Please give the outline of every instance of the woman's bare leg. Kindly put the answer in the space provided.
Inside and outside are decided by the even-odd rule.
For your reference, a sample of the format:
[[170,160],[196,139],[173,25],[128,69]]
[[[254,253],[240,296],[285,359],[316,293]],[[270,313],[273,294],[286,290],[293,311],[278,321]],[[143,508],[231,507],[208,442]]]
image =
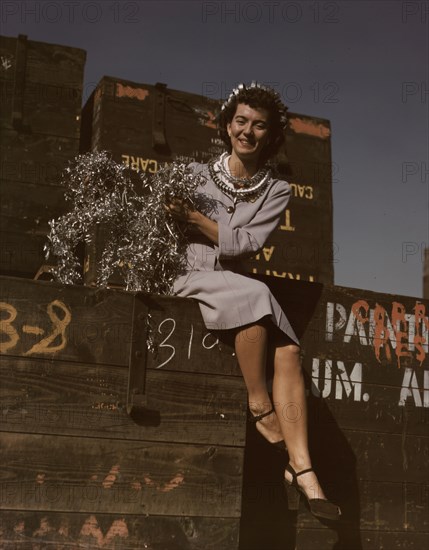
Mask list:
[[[300,356],[300,347],[295,344],[284,344],[275,349],[274,364],[273,399],[283,436],[287,446],[289,457],[289,463],[296,472],[312,467],[308,447],[307,420],[307,409],[305,388]],[[314,472],[310,472],[298,478],[299,485],[303,488],[309,498],[326,498]],[[285,471],[286,480],[291,481],[292,475]]]
[[[266,384],[266,370],[267,340],[268,340],[267,329],[263,324],[253,324],[242,328],[236,333],[235,342],[235,349],[238,362],[241,369],[248,393],[249,405],[250,410],[255,416],[264,412],[268,412],[272,407]],[[256,426],[259,432],[270,442],[276,442],[282,440],[283,436],[275,413],[273,413],[257,422]]]
[[[278,441],[284,438],[287,446],[289,457],[289,463],[296,472],[312,467],[308,447],[307,420],[307,409],[305,388],[300,356],[300,347],[293,343],[286,342],[275,348],[274,363],[273,398],[276,414],[264,418],[256,424],[257,428],[264,437],[272,442]],[[236,356],[244,378],[248,392],[250,410],[255,415],[271,410],[271,403],[266,384],[266,361],[268,338],[267,329],[264,324],[252,324],[238,330],[235,339]],[[298,478],[299,485],[303,488],[309,498],[326,498],[314,472],[310,472]],[[291,482],[291,474],[285,471],[285,477]]]

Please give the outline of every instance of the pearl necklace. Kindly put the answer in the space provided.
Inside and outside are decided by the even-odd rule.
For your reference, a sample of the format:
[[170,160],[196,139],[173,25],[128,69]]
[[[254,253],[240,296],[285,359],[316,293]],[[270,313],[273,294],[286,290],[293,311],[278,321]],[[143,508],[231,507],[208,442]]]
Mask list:
[[[267,168],[262,168],[249,180],[237,178],[228,173],[225,163],[229,153],[224,152],[218,160],[213,160],[208,163],[209,172],[212,179],[219,189],[226,194],[233,198],[235,204],[239,200],[246,200],[253,195],[257,197],[265,190],[271,177],[271,170]],[[237,184],[246,186],[238,189],[233,186]]]

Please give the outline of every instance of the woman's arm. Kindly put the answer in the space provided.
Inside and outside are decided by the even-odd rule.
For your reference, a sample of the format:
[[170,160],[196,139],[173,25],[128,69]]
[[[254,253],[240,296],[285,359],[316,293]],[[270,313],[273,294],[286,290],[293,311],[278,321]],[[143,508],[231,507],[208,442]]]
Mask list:
[[174,217],[180,221],[186,222],[194,226],[205,236],[218,246],[220,259],[231,259],[235,257],[249,257],[259,252],[263,247],[269,236],[277,226],[290,198],[291,190],[287,182],[279,180],[270,192],[260,209],[250,221],[241,227],[233,227],[210,219],[181,199],[173,198],[165,208]]
[[230,259],[240,257],[250,257],[259,252],[263,247],[268,238],[277,226],[285,210],[290,198],[291,193],[291,189],[287,181],[279,180],[270,192],[260,209],[248,223],[240,227],[235,228],[225,224],[219,224],[218,233],[219,259]]
[[195,227],[205,236],[218,246],[219,240],[219,236],[218,223],[215,221],[210,219],[198,211],[193,209],[190,205],[177,198],[173,198],[168,205],[165,206],[166,210],[175,218],[180,221],[187,222]]

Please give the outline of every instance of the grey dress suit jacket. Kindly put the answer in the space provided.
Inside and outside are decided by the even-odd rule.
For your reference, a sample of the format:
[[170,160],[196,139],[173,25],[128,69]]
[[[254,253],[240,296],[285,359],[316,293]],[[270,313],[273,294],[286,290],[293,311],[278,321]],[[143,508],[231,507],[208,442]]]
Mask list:
[[192,298],[198,301],[205,326],[211,330],[226,330],[250,324],[268,316],[277,327],[299,345],[299,341],[282,309],[266,285],[246,275],[241,260],[254,255],[260,251],[271,233],[277,226],[291,196],[291,188],[286,181],[272,178],[264,192],[253,201],[239,201],[233,211],[234,204],[233,199],[219,189],[210,177],[207,164],[192,163],[188,166],[205,178],[206,183],[198,188],[197,208],[218,223],[219,244],[215,245],[201,235],[192,236],[187,251],[187,271],[176,280],[174,286],[175,295]]

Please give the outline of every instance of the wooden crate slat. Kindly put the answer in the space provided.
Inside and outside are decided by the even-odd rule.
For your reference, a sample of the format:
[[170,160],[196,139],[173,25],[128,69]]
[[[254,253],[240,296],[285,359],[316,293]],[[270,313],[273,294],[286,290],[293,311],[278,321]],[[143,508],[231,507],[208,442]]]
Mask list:
[[[78,86],[82,84],[82,66],[86,59],[86,51],[82,49],[73,47],[31,40],[27,40],[27,74],[28,80],[36,82],[40,81],[51,84],[55,84],[62,82],[67,83],[72,86]],[[13,37],[0,36],[0,46],[2,54],[10,59],[13,67],[13,61],[15,57],[17,38]]]
[[[2,130],[2,145],[0,153],[1,167],[0,179],[11,186],[17,183],[29,183],[53,186],[62,184],[61,176],[69,161],[78,154],[78,140],[76,139],[39,134],[25,134],[12,130]],[[51,188],[44,190],[41,186],[41,193],[47,196],[48,192],[52,192]]]
[[236,447],[166,443],[142,441],[122,441],[91,438],[62,437],[58,436],[2,433],[2,509],[59,511],[103,513],[174,515],[236,518],[240,516],[242,456],[242,450]]
[[34,277],[41,265],[45,263],[45,256],[43,248],[46,242],[46,237],[41,235],[28,234],[20,232],[7,231],[1,230],[2,237],[0,245],[0,274],[20,277]]
[[[417,381],[422,407],[424,397],[423,390],[428,362],[427,344],[423,343],[419,348],[408,338],[409,334],[395,333],[391,327],[392,308],[396,303],[406,311],[411,323],[415,324],[413,311],[418,307],[425,315],[420,319],[418,329],[421,338],[426,339],[428,320],[425,311],[429,302],[407,297],[396,297],[352,289],[326,286],[322,288],[305,282],[269,279],[269,284],[303,343],[304,364],[313,381],[312,391],[317,395],[334,399],[354,400],[363,404],[372,399],[365,385],[397,387],[399,404],[404,383],[410,378],[411,400],[419,397],[411,391]],[[55,349],[55,359],[127,365],[130,328],[129,306],[133,294],[122,291],[95,289],[76,286],[64,286],[53,283],[15,281],[11,278],[3,281],[4,299],[16,314],[17,332],[21,324],[36,326],[49,335],[55,327],[49,315],[50,307],[59,307],[55,316],[69,320],[62,349]],[[239,374],[230,341],[216,341],[217,337],[202,327],[199,309],[196,303],[173,297],[147,297],[155,353],[148,353],[148,367],[205,372]],[[392,334],[383,347],[377,350],[369,339],[368,324],[362,325],[366,340],[362,344],[353,312],[353,306],[364,301],[370,309],[381,308],[386,318],[384,322]],[[36,353],[37,338],[34,334],[20,333],[14,345],[8,345],[7,354],[52,358],[51,350],[59,346],[39,346]],[[342,329],[327,329],[330,312],[337,303],[346,312]],[[201,365],[195,365],[191,359],[194,348],[204,353],[208,360]],[[398,359],[395,347],[397,339],[406,355],[398,369]],[[187,314],[184,320],[181,309],[186,302]],[[347,336],[346,331],[354,329],[355,333]],[[52,306],[57,299],[61,306]],[[36,288],[37,304],[33,300]],[[109,353],[104,352],[109,343]],[[88,302],[94,306],[88,309]]]
[[67,211],[67,205],[64,196],[64,189],[59,186],[48,186],[30,183],[26,183],[6,181],[0,182],[0,192],[2,196],[2,204],[0,212],[1,216],[1,229],[17,232],[33,232],[46,235],[49,231],[48,221],[62,215]]
[[[21,130],[78,138],[80,125],[79,120],[83,81],[83,68],[87,53],[80,49],[28,40],[25,35],[17,38],[1,37],[0,46],[2,57],[7,64],[8,70],[4,72],[2,86],[5,107],[2,114],[2,127],[16,127],[17,117]],[[12,84],[11,72],[14,78]]]
[[[339,544],[348,550],[378,550],[382,549],[391,550],[420,550],[427,547],[429,540],[429,534],[420,532],[407,532],[392,530],[357,530],[341,531],[340,536],[327,530],[318,529],[301,529],[297,535],[297,548],[302,548],[306,550],[317,550],[333,548],[335,543],[339,540]],[[245,550],[258,550],[258,548],[250,546]]]
[[[82,87],[72,87],[68,85],[48,84],[38,81],[32,82],[26,81],[24,85],[24,91],[22,103],[22,115],[25,132],[49,138],[54,137],[65,139],[79,140],[82,92]],[[13,83],[0,79],[0,84],[5,107],[0,118],[2,130],[10,131],[15,128],[20,128],[15,124],[11,123],[13,104],[16,98],[16,90]]]
[[[17,320],[11,322],[16,333],[6,346],[8,355],[21,356],[33,356],[91,363],[99,363],[127,366],[131,334],[131,306],[134,295],[124,291],[106,290],[75,286],[66,286],[54,283],[23,281],[5,277],[3,289],[4,301]],[[200,312],[196,302],[176,298],[146,296],[151,312],[151,323],[158,350],[148,353],[148,368],[163,368],[168,365],[168,370],[192,371],[219,374],[240,374],[231,347],[220,342],[202,325]],[[22,326],[38,326],[37,334],[23,330]],[[46,343],[55,330],[59,331],[57,342]],[[201,362],[195,363],[192,359],[200,354]],[[186,306],[186,316],[182,308]],[[16,281],[11,286],[9,281]],[[37,292],[35,301],[35,288]]]
[[161,516],[142,514],[135,515],[78,513],[2,511],[0,539],[5,550],[35,550],[41,544],[46,548],[53,548],[57,550],[82,549],[93,550],[103,548],[119,548],[123,550],[140,550],[147,548],[170,550],[213,550],[238,548],[238,524],[235,519],[219,518]]
[[[29,357],[33,355],[56,360],[72,360],[89,363],[95,362],[112,364],[127,365],[130,341],[132,295],[126,292],[84,288],[79,286],[65,286],[57,283],[37,282],[14,278],[1,278],[0,282],[4,302],[10,307],[11,315],[16,317],[16,324],[11,320],[10,330],[16,330],[7,346],[6,354]],[[38,327],[31,332],[24,331],[25,326]],[[54,334],[53,346],[45,340]],[[58,332],[57,338],[54,331]]]
[[[90,365],[34,359],[1,357],[0,362],[2,385],[0,392],[3,414],[3,430],[35,433],[40,429],[52,433],[87,434],[131,438],[139,433],[138,425],[126,432],[123,425],[128,369],[99,365]],[[213,423],[213,428],[220,422],[223,427],[222,438],[232,437],[239,426],[234,424],[242,419],[245,398],[242,378],[230,377],[225,381],[216,375],[207,375],[196,379],[194,375],[159,369],[149,369],[147,376],[148,407],[153,410],[148,416],[149,439],[160,437],[177,440],[184,433],[193,433],[187,424],[191,422],[196,427]],[[365,403],[332,399],[322,400],[311,397],[309,403],[310,423],[314,430],[330,431],[333,424],[344,430],[402,434],[406,426],[408,435],[427,436],[429,413],[425,408],[398,407],[396,402],[397,388],[384,386],[374,388],[367,386],[370,393],[379,395],[376,406],[369,402]],[[163,435],[157,435],[156,423],[160,414],[162,419]],[[204,433],[209,438],[216,437],[217,433],[212,428]],[[200,417],[194,418],[194,410],[199,411]],[[27,394],[23,388],[31,388]],[[181,424],[186,419],[186,425]]]
[[[329,430],[334,425],[346,430],[360,430],[366,432],[403,434],[406,429],[407,435],[415,435],[426,436],[428,431],[429,417],[429,409],[422,407],[415,407],[413,403],[403,407],[398,406],[398,386],[391,386],[376,384],[366,384],[365,389],[372,398],[368,401],[355,401],[353,397],[338,399],[331,395],[325,399],[315,397],[309,392],[308,407],[311,426],[316,430]],[[311,386],[311,378],[307,377],[307,385]],[[423,383],[423,375],[418,377]],[[311,364],[306,366],[311,368]]]
[[92,437],[170,442],[198,442],[203,444],[244,446],[245,440],[246,392],[242,378],[180,373],[152,369],[148,371],[146,384],[147,412],[135,421],[130,421],[125,411],[128,369],[32,359],[3,357],[0,361],[0,376],[2,380],[0,399],[2,413],[0,429],[8,432],[64,434]]

